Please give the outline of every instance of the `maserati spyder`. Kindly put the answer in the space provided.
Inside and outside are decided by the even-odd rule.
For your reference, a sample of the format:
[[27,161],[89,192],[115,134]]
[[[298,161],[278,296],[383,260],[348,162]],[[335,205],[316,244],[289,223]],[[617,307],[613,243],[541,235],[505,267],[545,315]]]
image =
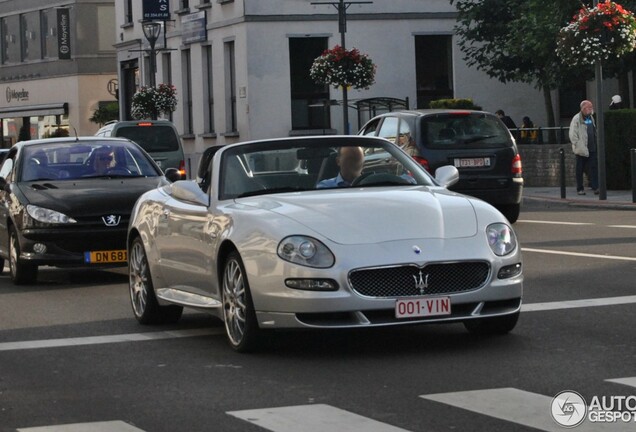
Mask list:
[[228,341],[235,351],[249,351],[262,344],[269,329],[325,329],[404,325],[428,323],[462,323],[469,331],[484,334],[509,333],[517,324],[522,300],[522,260],[514,229],[501,213],[484,201],[447,190],[459,177],[455,166],[438,167],[434,177],[400,148],[381,138],[358,136],[323,136],[253,141],[213,148],[203,157],[196,181],[177,181],[144,193],[134,205],[128,232],[129,288],[134,317],[143,324],[178,321],[185,307],[208,312],[223,320]]

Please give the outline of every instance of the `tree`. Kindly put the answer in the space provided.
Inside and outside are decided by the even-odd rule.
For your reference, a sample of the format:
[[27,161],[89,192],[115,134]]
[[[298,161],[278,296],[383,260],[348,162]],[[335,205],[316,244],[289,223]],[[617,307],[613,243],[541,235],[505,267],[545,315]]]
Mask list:
[[556,36],[560,28],[572,19],[573,14],[581,7],[581,0],[563,0],[552,2],[541,0],[451,0],[451,4],[456,4],[458,15],[456,28],[460,49],[465,55],[464,59],[469,66],[474,66],[502,82],[522,82],[534,85],[543,92],[547,117],[549,126],[555,126],[554,110],[551,95],[551,91],[568,82],[591,76],[591,69],[574,69],[562,64],[556,55]]
[[119,106],[118,102],[114,101],[104,104],[100,103],[98,107],[90,118],[89,121],[96,123],[101,126],[110,121],[119,119]]

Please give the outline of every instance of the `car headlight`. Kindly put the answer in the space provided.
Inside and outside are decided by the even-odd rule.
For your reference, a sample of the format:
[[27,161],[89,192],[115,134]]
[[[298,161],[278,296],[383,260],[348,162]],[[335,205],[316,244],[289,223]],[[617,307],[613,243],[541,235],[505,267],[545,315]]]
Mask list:
[[503,223],[496,223],[488,226],[486,230],[488,243],[492,251],[498,256],[504,256],[514,251],[518,245],[514,231],[507,225]]
[[77,221],[73,219],[62,213],[52,210],[29,204],[26,207],[27,212],[31,218],[39,222],[53,224],[61,224],[76,223]]
[[335,258],[329,249],[322,243],[314,238],[303,236],[291,236],[283,239],[279,244],[277,250],[278,256],[284,260],[294,263],[306,266],[320,268],[327,268],[332,266],[335,262]]

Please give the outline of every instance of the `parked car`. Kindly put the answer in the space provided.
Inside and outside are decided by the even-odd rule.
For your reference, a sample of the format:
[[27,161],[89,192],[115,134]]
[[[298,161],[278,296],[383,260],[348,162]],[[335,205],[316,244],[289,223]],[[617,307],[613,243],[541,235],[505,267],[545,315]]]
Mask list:
[[523,182],[521,158],[513,137],[501,120],[493,114],[480,111],[458,110],[420,110],[391,112],[375,116],[361,128],[359,135],[382,137],[405,149],[416,160],[432,173],[440,166],[451,164],[458,168],[460,174],[459,181],[450,189],[482,199],[495,206],[513,223],[518,219],[522,197]]
[[[254,141],[229,145],[214,150],[207,169],[198,169],[206,179],[163,185],[142,195],[133,209],[128,236],[130,297],[135,318],[142,324],[178,321],[185,306],[210,312],[224,321],[228,341],[236,351],[248,351],[263,341],[265,330],[296,328],[327,329],[402,325],[442,322],[463,322],[469,331],[480,333],[507,333],[515,327],[521,306],[523,274],[520,248],[510,224],[500,212],[483,201],[445,189],[459,178],[454,166],[439,167],[434,178],[398,147],[381,138],[353,136],[323,136]],[[348,187],[318,188],[338,171],[338,153],[351,146],[364,149],[362,171]]]
[[123,137],[135,142],[141,146],[155,161],[162,170],[169,168],[174,168],[180,171],[183,180],[186,178],[186,169],[184,152],[181,140],[176,128],[169,120],[140,120],[136,121],[111,121],[97,131],[96,136],[111,137]]
[[[0,269],[8,259],[11,279],[17,284],[30,283],[36,281],[38,266],[78,267],[125,266],[127,261],[126,240],[128,222],[133,205],[143,192],[168,183],[161,170],[137,144],[125,139],[86,137],[74,138],[69,137],[26,141],[18,143],[12,147],[0,169]],[[173,181],[181,178],[173,168],[166,173]]]

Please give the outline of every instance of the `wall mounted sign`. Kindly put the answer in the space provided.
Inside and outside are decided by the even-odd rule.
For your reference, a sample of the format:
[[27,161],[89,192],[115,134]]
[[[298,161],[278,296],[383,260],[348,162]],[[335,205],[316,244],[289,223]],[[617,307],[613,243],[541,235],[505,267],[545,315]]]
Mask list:
[[71,59],[71,46],[70,23],[70,17],[69,8],[57,8],[57,28],[58,50],[58,58],[64,60]]
[[143,0],[143,12],[142,16],[144,21],[151,20],[156,20],[163,21],[170,20],[170,15],[169,0]]

